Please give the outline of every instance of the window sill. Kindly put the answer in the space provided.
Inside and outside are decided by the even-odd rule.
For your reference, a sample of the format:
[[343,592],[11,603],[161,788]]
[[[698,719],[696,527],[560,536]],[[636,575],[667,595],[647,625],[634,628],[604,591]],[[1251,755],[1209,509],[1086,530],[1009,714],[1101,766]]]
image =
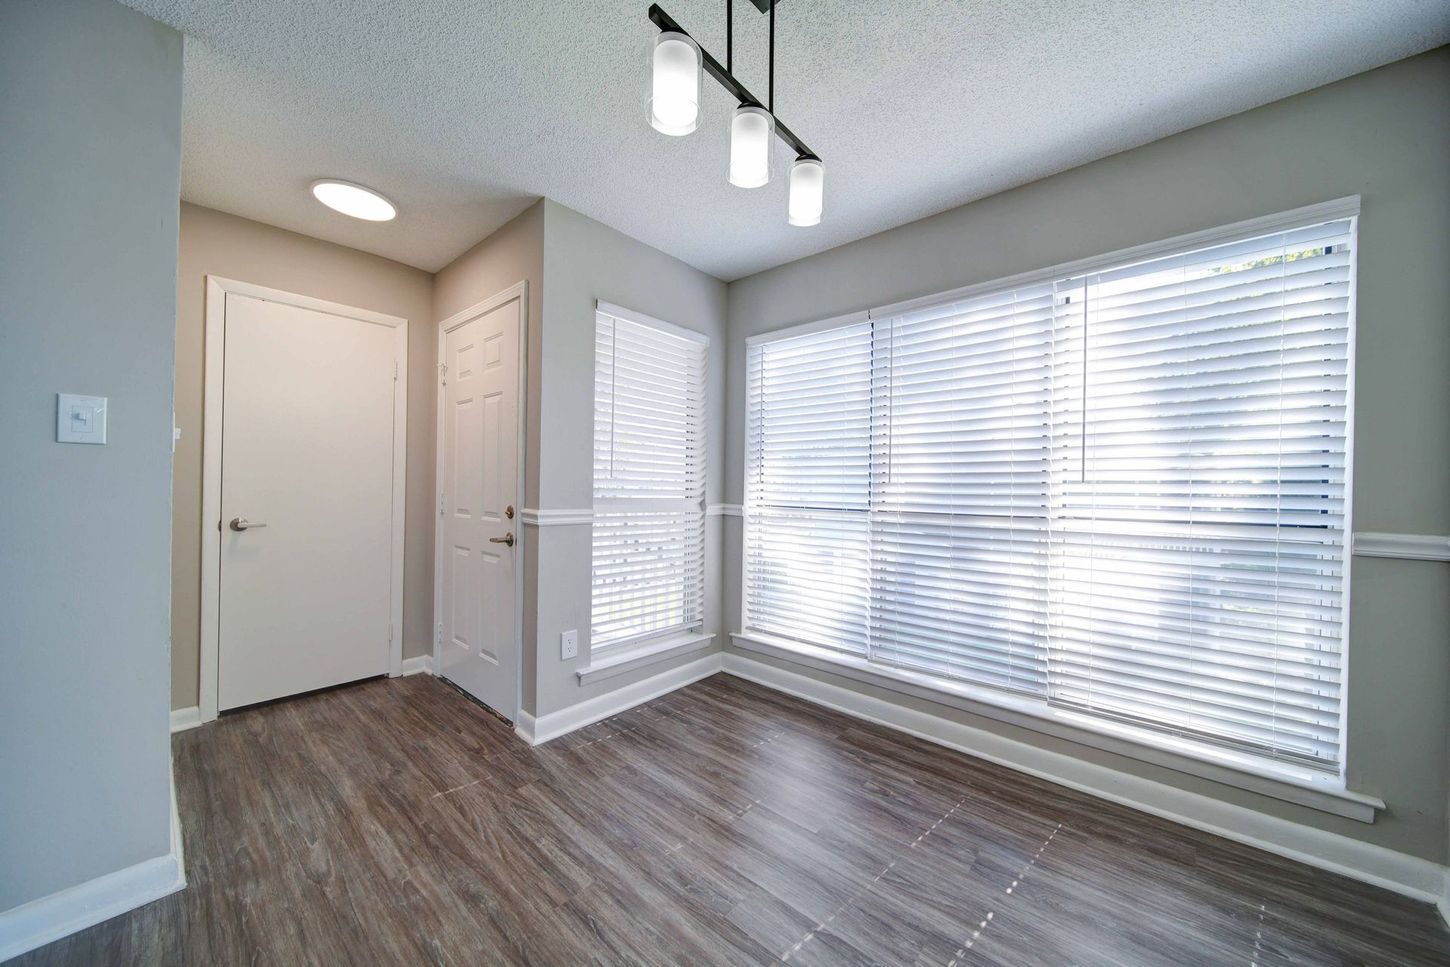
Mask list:
[[947,683],[908,670],[885,667],[816,647],[752,634],[732,633],[733,646],[743,651],[756,653],[896,692],[1219,783],[1365,823],[1373,823],[1378,812],[1386,807],[1381,799],[1347,790],[1340,779],[1287,763],[1274,763],[1243,753],[1194,742],[1053,707],[1041,701],[960,683]]
[[580,685],[609,679],[661,661],[707,648],[716,637],[712,634],[695,631],[687,631],[614,646],[596,659],[592,655],[590,665],[575,671]]

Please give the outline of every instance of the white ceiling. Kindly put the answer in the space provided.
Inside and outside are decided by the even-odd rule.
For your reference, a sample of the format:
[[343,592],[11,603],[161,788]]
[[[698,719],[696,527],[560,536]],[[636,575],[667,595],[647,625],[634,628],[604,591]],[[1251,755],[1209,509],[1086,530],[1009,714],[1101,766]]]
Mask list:
[[[644,0],[125,0],[130,6],[186,32],[184,199],[436,271],[544,194],[727,281],[1450,42],[1450,5],[1441,0],[966,0],[782,0],[777,16],[776,106],[781,119],[826,160],[826,218],[814,229],[787,226],[784,149],[769,187],[743,191],[726,183],[728,98],[708,77],[701,129],[687,139],[660,136],[646,124],[647,58],[654,33]],[[311,200],[306,187],[320,175],[355,180],[384,192],[401,208],[396,222],[370,225],[332,213]],[[736,1],[736,75],[764,98],[766,19],[747,0]],[[718,58],[724,59],[723,0],[662,0],[662,6]]]

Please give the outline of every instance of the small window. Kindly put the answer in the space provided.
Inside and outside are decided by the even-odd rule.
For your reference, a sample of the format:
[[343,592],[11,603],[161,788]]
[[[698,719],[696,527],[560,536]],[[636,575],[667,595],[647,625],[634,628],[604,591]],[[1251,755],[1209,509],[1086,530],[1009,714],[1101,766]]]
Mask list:
[[595,655],[642,639],[700,628],[703,624],[704,586],[705,388],[708,341],[703,335],[601,303],[596,316],[596,341],[591,648]]

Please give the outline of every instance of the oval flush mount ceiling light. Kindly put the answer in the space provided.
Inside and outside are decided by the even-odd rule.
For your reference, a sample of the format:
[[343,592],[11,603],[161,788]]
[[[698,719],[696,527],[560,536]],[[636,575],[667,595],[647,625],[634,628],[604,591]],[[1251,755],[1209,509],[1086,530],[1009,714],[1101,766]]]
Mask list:
[[357,184],[334,179],[323,179],[313,183],[310,190],[317,200],[328,207],[345,215],[368,221],[389,221],[396,217],[397,210],[393,203],[377,192]]

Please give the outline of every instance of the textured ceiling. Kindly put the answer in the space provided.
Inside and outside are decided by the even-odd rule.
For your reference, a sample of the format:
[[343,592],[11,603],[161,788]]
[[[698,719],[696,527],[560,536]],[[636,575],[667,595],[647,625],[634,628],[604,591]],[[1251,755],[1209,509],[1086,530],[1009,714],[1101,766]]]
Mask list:
[[[687,139],[661,136],[646,125],[647,65],[653,30],[643,0],[126,0],[129,5],[187,33],[183,198],[435,271],[544,194],[727,281],[1449,42],[1450,5],[1441,0],[968,0],[784,0],[777,14],[777,112],[827,163],[824,223],[804,230],[786,225],[785,153],[768,188],[742,191],[726,184],[728,97],[707,77],[701,129]],[[306,187],[320,175],[359,181],[389,195],[401,208],[396,222],[367,225],[330,212],[311,200]],[[736,74],[764,98],[767,18],[743,1],[736,4]],[[662,6],[719,58],[724,57],[724,4],[718,0],[662,0]]]

